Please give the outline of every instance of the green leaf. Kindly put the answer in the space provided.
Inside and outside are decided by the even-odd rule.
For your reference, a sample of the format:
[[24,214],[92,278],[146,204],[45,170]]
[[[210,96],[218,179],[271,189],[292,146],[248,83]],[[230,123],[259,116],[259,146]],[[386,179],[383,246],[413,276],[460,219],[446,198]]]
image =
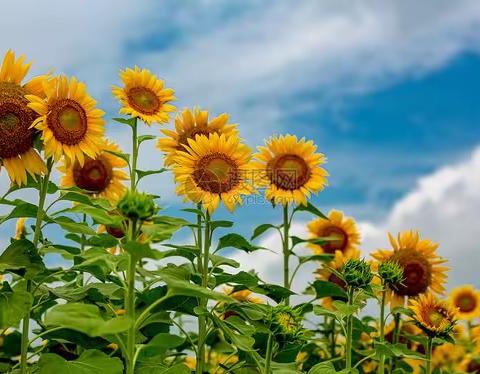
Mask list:
[[116,225],[120,226],[122,222],[122,218],[119,216],[110,215],[106,210],[96,207],[88,205],[82,204],[76,204],[76,205],[65,211],[68,212],[85,214],[91,217],[98,223],[106,225],[111,225],[115,226]]
[[135,117],[130,118],[126,118],[116,117],[117,118],[113,118],[113,120],[119,123],[124,124],[125,124],[131,127],[135,125],[137,120]]
[[72,219],[68,217],[62,216],[54,219],[55,224],[56,223],[62,228],[67,231],[71,233],[89,235],[94,235],[97,233],[90,226],[85,223],[76,222]]
[[214,267],[218,267],[222,265],[227,265],[235,268],[239,268],[240,264],[236,261],[232,259],[225,257],[217,255],[211,254],[209,257]]
[[105,152],[109,153],[119,158],[120,158],[126,162],[129,163],[130,159],[130,155],[125,153],[117,152],[109,150],[105,150]]
[[328,221],[328,217],[326,216],[317,208],[310,202],[308,202],[307,205],[300,204],[294,209],[294,213],[298,211],[306,211],[324,219],[327,219]]
[[142,136],[138,136],[137,141],[138,139],[138,144],[140,144],[145,141],[154,140],[158,138],[154,135],[140,135]]
[[190,374],[193,372],[187,366],[181,363],[171,366],[166,366],[160,363],[158,359],[153,358],[145,361],[139,361],[136,366],[135,374]]
[[147,176],[151,175],[155,175],[160,174],[169,170],[166,168],[160,168],[162,169],[150,170],[142,170],[136,169],[135,171],[138,177],[138,181]]
[[40,256],[36,253],[34,245],[29,240],[23,239],[21,240],[16,240],[11,243],[0,256],[0,272],[8,271],[12,271],[19,274],[28,279],[45,269],[45,266]]
[[312,286],[316,293],[316,298],[332,297],[341,298],[345,300],[347,299],[347,295],[344,289],[335,283],[323,280],[315,280]]
[[107,275],[116,269],[119,262],[123,260],[125,257],[112,255],[104,249],[100,248],[89,248],[80,255],[74,257],[74,262],[75,264],[72,270],[79,270],[88,272],[94,275],[101,280],[105,280]]
[[349,305],[344,302],[336,300],[332,302],[333,307],[336,309],[336,314],[338,314],[342,316],[342,317],[346,317],[350,316],[354,314],[358,311],[359,307],[358,305]]
[[63,200],[66,201],[70,201],[79,203],[87,205],[92,205],[92,201],[90,197],[82,193],[71,191],[67,191],[69,192],[64,193],[60,196],[59,201]]
[[264,249],[264,248],[257,246],[251,244],[250,242],[240,235],[235,233],[230,233],[220,238],[216,251],[224,248],[231,247],[242,250],[246,252],[252,252],[259,249]]
[[33,298],[30,293],[22,290],[12,290],[6,281],[4,282],[0,292],[0,329],[5,329],[11,327],[16,327],[22,319],[28,312],[32,306],[33,302]]
[[211,229],[214,230],[218,228],[229,228],[233,226],[233,222],[232,221],[224,220],[217,220],[215,221],[211,221],[210,224]]
[[334,256],[329,254],[319,254],[319,255],[299,256],[298,257],[299,262],[302,264],[313,261],[326,262],[331,262]]
[[123,374],[123,362],[118,358],[114,357],[110,357],[106,354],[100,351],[91,349],[83,352],[78,359],[72,361],[68,361],[58,355],[51,353],[41,355],[38,364],[38,374],[66,373],[71,374]]
[[[11,219],[24,217],[29,218],[36,218],[38,209],[36,205],[27,202],[21,201],[19,202],[10,213],[4,216],[0,217],[0,224],[1,224]],[[48,217],[44,216],[44,221],[49,221]]]
[[254,232],[251,238],[251,240],[253,240],[258,237],[260,236],[268,230],[272,228],[273,228],[277,227],[271,224],[261,224],[254,229]]
[[121,247],[126,251],[136,260],[143,258],[160,259],[162,256],[161,252],[152,249],[149,244],[143,243],[139,243],[135,241],[129,241]]
[[166,216],[158,216],[157,218],[156,216],[152,225],[143,225],[142,232],[149,236],[149,239],[154,242],[159,242],[167,240],[171,238],[173,234],[183,227],[188,226],[189,222],[183,219],[174,217]]
[[91,304],[75,303],[69,303],[67,304],[57,305],[48,312],[45,318],[45,324],[48,326],[57,326],[67,328],[84,333],[92,337],[114,334],[125,331],[130,327],[130,320],[126,317],[117,317],[107,320],[105,320],[97,306]]
[[168,333],[160,333],[156,335],[155,335],[152,339],[148,344],[149,347],[156,347],[164,349],[172,349],[177,347],[181,345],[185,342],[185,338],[177,335],[175,335]]

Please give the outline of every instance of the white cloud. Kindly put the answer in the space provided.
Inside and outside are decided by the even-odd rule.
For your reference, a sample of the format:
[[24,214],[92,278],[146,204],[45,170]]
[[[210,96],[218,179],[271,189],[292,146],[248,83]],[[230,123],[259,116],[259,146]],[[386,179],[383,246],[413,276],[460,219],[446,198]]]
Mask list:
[[[387,216],[382,222],[360,222],[363,239],[362,247],[366,254],[377,248],[389,248],[386,233],[414,229],[420,230],[421,235],[440,243],[439,253],[450,261],[449,287],[465,283],[471,283],[479,287],[478,274],[478,252],[480,248],[477,238],[479,225],[480,197],[480,147],[478,147],[467,160],[451,166],[443,167],[437,171],[420,179],[414,189],[396,202]],[[253,268],[268,282],[282,284],[282,274],[281,242],[276,233],[272,232],[261,241],[261,245],[271,249],[277,253],[258,251],[251,254],[235,253],[234,258],[241,263],[246,270]],[[307,265],[299,273],[293,289],[300,293],[307,283],[313,281],[313,265]],[[305,237],[305,223],[299,221],[292,229],[292,234]]]

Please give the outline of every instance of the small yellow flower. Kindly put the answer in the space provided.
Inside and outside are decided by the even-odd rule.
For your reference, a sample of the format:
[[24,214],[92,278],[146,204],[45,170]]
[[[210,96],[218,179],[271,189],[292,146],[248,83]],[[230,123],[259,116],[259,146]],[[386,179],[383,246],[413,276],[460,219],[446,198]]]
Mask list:
[[458,318],[461,319],[470,321],[475,318],[480,317],[480,292],[474,289],[473,285],[465,285],[460,287],[454,288],[451,292],[449,300],[453,307],[458,310]]
[[169,114],[177,109],[168,102],[175,100],[173,89],[164,87],[164,81],[158,78],[147,69],[141,69],[136,66],[132,69],[128,68],[120,72],[120,77],[125,87],[120,87],[114,86],[112,90],[113,94],[120,102],[122,106],[120,113],[134,117],[138,117],[147,124],[156,123],[165,123],[169,121]]

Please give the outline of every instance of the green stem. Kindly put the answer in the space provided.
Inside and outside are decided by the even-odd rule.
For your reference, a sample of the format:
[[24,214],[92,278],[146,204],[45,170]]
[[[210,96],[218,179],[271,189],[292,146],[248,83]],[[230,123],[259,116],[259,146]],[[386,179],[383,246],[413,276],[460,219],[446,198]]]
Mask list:
[[[290,255],[289,240],[289,221],[288,206],[287,202],[283,208],[283,270],[284,286],[286,289],[290,289],[289,270],[289,259]],[[285,300],[285,305],[289,305],[290,300],[288,295]]]
[[133,125],[132,128],[132,162],[130,171],[131,187],[131,191],[135,191],[136,189],[136,173],[138,154],[138,132],[137,119],[136,117]]
[[[135,285],[136,263],[135,259],[130,255],[128,255],[129,261],[127,272],[126,314],[131,322],[127,335],[127,374],[133,374],[135,364],[134,360],[135,352],[135,340],[136,330],[134,320],[135,322]],[[129,240],[135,240],[136,232],[136,221],[129,221]]]
[[[380,307],[380,323],[379,340],[383,343],[385,339],[385,310],[386,296],[386,292],[385,285],[383,284],[381,304]],[[382,353],[380,357],[379,367],[378,372],[380,374],[384,374],[385,370],[385,355]]]
[[[33,239],[33,246],[38,253],[38,245],[41,234],[41,228],[45,213],[44,209],[50,176],[54,161],[51,158],[47,160],[47,172],[45,176],[39,178],[39,200]],[[26,315],[23,319],[22,328],[21,350],[20,367],[20,373],[23,374],[27,373],[28,363],[28,351],[29,341],[28,339],[31,310],[30,308]],[[32,280],[28,278],[26,286],[26,291],[30,293],[32,289]]]
[[273,333],[269,332],[267,343],[266,357],[265,364],[265,369],[264,374],[270,374],[271,372],[271,362],[272,358],[273,344],[272,334]]
[[[392,343],[396,345],[399,341],[401,326],[401,317],[400,313],[394,313],[394,324],[393,339]],[[389,361],[390,363],[390,374],[396,367],[397,361],[397,357],[391,357]]]
[[[85,244],[86,238],[85,234],[82,234],[80,240],[80,250],[82,255],[85,249]],[[80,272],[79,283],[80,287],[84,285],[84,273],[82,272]],[[86,214],[83,214],[82,223],[86,223],[87,222],[87,218]]]
[[[209,277],[208,268],[209,263],[210,237],[210,216],[208,212],[205,212],[205,220],[204,243],[202,258],[203,262],[201,265],[202,287],[208,288],[208,275]],[[204,370],[205,358],[205,351],[206,329],[207,329],[206,322],[206,315],[200,315],[198,320],[199,322],[197,358],[196,374],[202,374]],[[203,296],[200,300],[202,309],[207,308],[208,299]]]
[[[353,317],[354,316],[350,315],[347,318],[347,325],[346,348],[346,369],[349,370],[352,368],[352,346],[353,324]],[[348,291],[348,305],[353,305],[353,302],[354,290],[351,286]]]
[[331,358],[334,358],[336,355],[336,336],[335,332],[336,328],[336,321],[335,317],[332,317],[331,326],[331,333],[330,350]]
[[426,351],[426,369],[425,373],[427,374],[431,374],[432,372],[432,364],[431,366],[432,360],[433,343],[433,339],[432,337],[428,337]]

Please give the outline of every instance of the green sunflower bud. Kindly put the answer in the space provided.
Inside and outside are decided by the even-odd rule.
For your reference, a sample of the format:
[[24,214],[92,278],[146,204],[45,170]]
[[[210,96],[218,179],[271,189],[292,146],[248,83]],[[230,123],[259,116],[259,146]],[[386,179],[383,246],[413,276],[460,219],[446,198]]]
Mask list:
[[117,207],[121,214],[126,217],[133,220],[147,220],[157,213],[158,208],[154,201],[153,197],[147,194],[133,191],[128,191],[124,196],[118,203]]
[[404,278],[403,269],[400,264],[396,261],[390,261],[392,260],[381,263],[379,266],[378,273],[380,277],[386,285],[390,287],[394,287],[401,284]]
[[342,273],[345,281],[348,286],[355,288],[364,288],[368,286],[371,282],[373,278],[373,274],[370,266],[365,260],[355,259],[349,259],[345,264],[342,269]]
[[272,330],[277,333],[285,336],[291,338],[296,338],[302,333],[303,329],[302,321],[302,317],[298,311],[290,306],[279,305],[274,307],[272,311]]

